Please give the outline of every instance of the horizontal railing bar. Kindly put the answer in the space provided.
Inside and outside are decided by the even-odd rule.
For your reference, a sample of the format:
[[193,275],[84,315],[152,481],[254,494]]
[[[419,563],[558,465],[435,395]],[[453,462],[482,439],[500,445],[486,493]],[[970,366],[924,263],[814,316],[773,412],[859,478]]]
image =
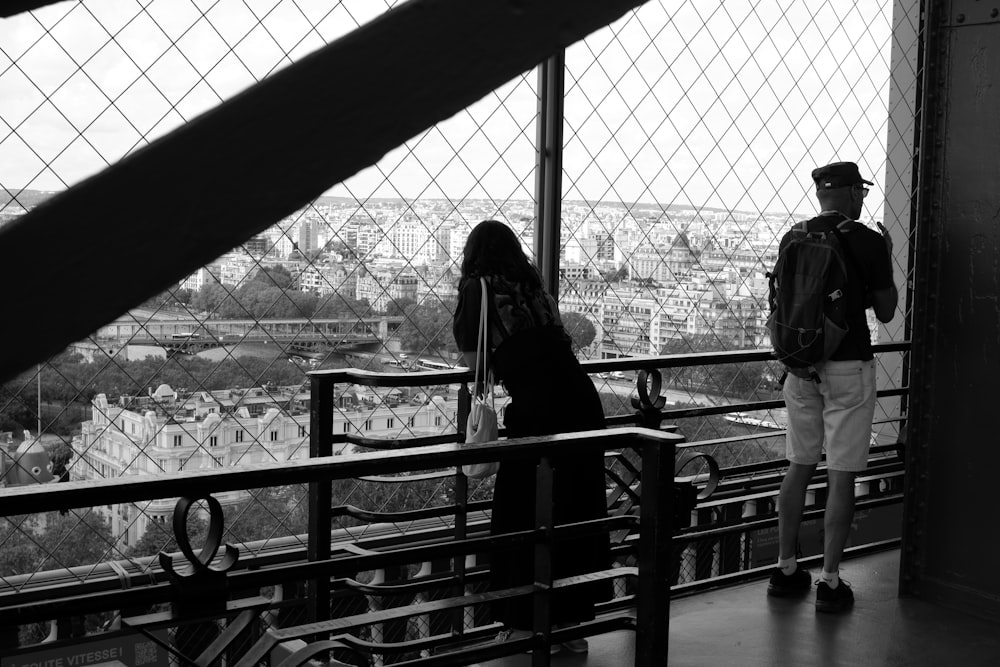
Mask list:
[[[712,503],[729,502],[740,502],[746,500],[746,495],[752,492],[757,492],[763,487],[775,487],[779,486],[784,477],[783,467],[787,467],[787,461],[783,461],[783,466],[777,467],[765,474],[751,478],[743,478],[721,481],[710,498],[700,502],[698,508]],[[900,459],[885,459],[884,463],[880,461],[873,466],[866,469],[868,479],[875,477],[882,478],[898,471],[902,471],[905,463]],[[818,468],[812,480],[823,480],[827,478],[827,468]],[[874,464],[870,461],[869,466]]]
[[[241,658],[237,665],[255,665],[275,646],[282,642],[320,634],[340,632],[354,628],[399,618],[406,618],[429,613],[529,595],[534,592],[535,586],[532,584],[484,593],[479,593],[381,610],[353,616],[349,616],[274,630],[268,630],[253,649]],[[578,575],[554,580],[552,584],[556,590],[605,579],[637,576],[636,568],[620,567],[593,573]]]
[[[338,505],[331,508],[331,517],[346,516],[362,520],[368,523],[404,523],[422,519],[440,517],[453,516],[459,513],[459,506],[452,504],[411,510],[404,510],[393,512],[362,509],[352,505]],[[491,506],[491,501],[478,501],[468,503],[466,511],[472,511],[484,509]]]
[[[428,656],[391,663],[400,667],[414,666],[427,667],[467,667],[471,661],[478,663],[520,652],[520,645],[510,641],[497,644],[494,640],[495,633],[503,628],[500,624],[489,626],[480,626],[457,637],[451,633],[402,642],[380,643],[363,640],[347,634],[337,634],[331,643],[338,642],[348,647],[355,647],[362,652],[388,654],[411,653],[430,650],[438,646],[458,647],[453,650],[435,653]],[[551,629],[550,644],[555,645],[575,639],[598,635],[621,630],[636,631],[636,620],[633,616],[621,614],[582,623],[569,627]],[[523,641],[534,641],[534,650],[540,649],[548,653],[548,646],[539,646],[537,637],[526,637]],[[489,634],[480,633],[482,629],[490,630]]]
[[[679,531],[673,535],[673,543],[685,543],[764,528],[778,526],[778,517],[776,513],[774,515],[763,519],[754,519],[725,526],[690,532]],[[867,509],[900,503],[903,499],[903,493],[896,493],[873,498],[859,498],[855,504],[856,509]],[[813,509],[803,510],[803,521],[824,516],[824,508],[820,507]]]
[[[347,549],[351,544],[340,544],[329,560],[282,563],[259,569],[230,572],[227,578],[227,586],[230,591],[256,589],[287,582],[328,577],[350,576],[357,572],[436,560],[489,551],[504,547],[534,542],[538,529],[525,530],[428,544],[415,543],[389,550],[359,554]],[[3,596],[0,600],[0,624],[16,625],[47,620],[53,618],[96,613],[100,611],[146,606],[170,601],[173,591],[168,581],[140,588],[54,597],[50,593],[49,597],[28,602],[15,596]],[[608,532],[635,528],[637,518],[632,516],[618,516],[558,525],[552,529],[554,539],[563,540],[597,532]],[[77,587],[73,583],[62,586],[64,590],[75,591]]]
[[[74,590],[81,594],[120,589],[124,585],[131,587],[155,584],[166,580],[166,573],[155,565],[155,557],[151,556],[130,561],[120,561],[127,569],[128,582],[123,582],[117,572],[109,570],[95,575],[94,565],[82,565],[74,568],[7,577],[5,586],[0,586],[0,600],[14,600],[18,603],[28,603],[51,595],[49,588],[62,586],[60,579],[72,583]],[[248,543],[248,553],[242,555],[238,567],[265,567],[271,564],[304,560],[305,546],[304,541],[296,541],[296,535],[283,538],[271,538],[265,541],[270,545],[262,551],[256,543]],[[775,479],[780,479],[778,472],[788,464],[783,458],[771,461],[722,469],[724,479],[714,496],[727,493],[726,484],[758,486],[775,483]],[[411,543],[420,531],[442,531],[435,520],[433,527],[407,531],[405,537],[398,534],[394,527],[386,537],[375,537],[372,549],[379,549],[379,543],[388,540],[394,543],[401,541]],[[774,471],[774,475],[763,477],[726,481],[743,473]],[[469,512],[481,512],[490,501],[476,501],[469,505]],[[872,459],[869,464],[900,465],[899,459]],[[895,450],[899,445],[884,445],[871,447],[872,453]],[[742,502],[746,493],[745,487],[740,495],[730,497],[728,502]],[[344,537],[333,536],[333,545],[345,538],[352,539],[346,532]],[[373,540],[370,526],[366,533],[366,542]],[[79,574],[91,574],[87,581],[81,581]],[[289,545],[275,545],[280,541],[288,541]],[[822,476],[825,469],[821,467],[816,474]],[[483,525],[488,524],[488,517],[484,517]],[[717,441],[701,441],[702,445]],[[759,435],[753,433],[748,439]],[[66,572],[77,572],[73,576]],[[703,505],[703,500],[695,509]],[[401,480],[406,478],[391,478]]]
[[[734,412],[746,412],[782,408],[786,407],[784,399],[776,399],[772,400],[724,404],[719,405],[672,409],[662,411],[664,419],[726,414]],[[875,395],[879,398],[904,395],[908,393],[907,387],[878,390]]]
[[377,438],[360,436],[355,434],[349,434],[343,435],[342,442],[346,442],[351,444],[381,451],[386,451],[401,448],[453,443],[457,441],[461,434],[457,432],[440,435],[393,438]]
[[464,367],[455,370],[447,371],[415,371],[403,373],[393,373],[350,368],[346,369],[312,370],[307,372],[308,376],[322,382],[335,384],[346,383],[364,386],[387,387],[408,387],[466,383],[474,380],[473,372]]
[[454,477],[457,471],[453,470],[444,470],[412,475],[399,475],[395,476],[389,475],[385,476],[371,475],[366,475],[354,478],[363,481],[391,484],[400,483],[426,481]]
[[435,469],[493,461],[525,460],[548,456],[568,455],[582,448],[609,448],[654,446],[678,442],[682,436],[636,427],[628,427],[523,438],[479,444],[447,444],[382,452],[360,453],[281,462],[243,465],[226,469],[201,470],[154,474],[10,488],[0,498],[0,516],[22,515],[28,506],[32,513],[174,497],[202,497],[207,494],[246,489],[359,477],[364,475],[401,473],[405,471]]
[[[671,588],[671,598],[676,599],[757,580],[767,577],[774,571],[774,563],[762,566],[719,576],[709,579],[702,579],[676,585]],[[850,559],[888,550],[900,548],[902,538],[893,538],[886,540],[844,548],[842,562]],[[805,567],[816,565],[822,565],[823,553],[815,555],[799,558],[798,563]]]
[[[770,349],[703,352],[668,355],[619,358],[611,360],[584,360],[579,362],[588,374],[610,371],[674,368],[697,366],[708,366],[759,361],[777,361]],[[441,384],[457,384],[473,380],[473,373],[468,369],[463,367],[452,371],[421,371],[402,373],[393,373],[355,369],[309,370],[308,375],[324,382],[357,384],[362,386],[405,387]],[[875,354],[909,350],[911,344],[907,341],[893,341],[871,345]]]
[[[0,588],[0,606],[19,605],[45,599],[62,590],[72,590],[76,594],[89,594],[148,586],[167,581],[169,575],[159,567],[155,555],[128,561],[114,561],[127,568],[128,582],[124,583],[115,571],[110,571],[94,576],[95,568],[105,564],[76,566],[72,568],[5,577]],[[404,536],[396,531],[392,534],[372,537],[371,527],[367,527],[366,536],[362,539],[352,538],[350,542],[335,536],[332,540],[332,551],[340,553],[345,544],[363,544],[363,549],[376,552],[392,548],[401,543],[414,546],[441,542],[441,536],[450,540],[453,536],[453,526],[434,521],[427,527],[408,530]],[[279,553],[257,550],[254,542],[246,543],[234,571],[261,569],[282,564],[307,560],[305,542],[290,538],[272,538],[266,541],[294,540],[294,546],[282,546]],[[488,518],[468,521],[468,528],[483,534],[487,534]],[[83,582],[81,574],[90,576]],[[342,529],[333,533],[346,532]]]
[[[780,469],[788,466],[788,461],[784,458],[774,459],[724,468],[721,469],[720,474],[725,479],[738,477],[759,472],[765,472],[776,469]],[[886,445],[872,445],[869,450],[869,454],[888,453],[895,453],[901,445],[894,443]],[[821,459],[820,465],[825,461],[825,454]],[[753,434],[755,438],[759,434]]]

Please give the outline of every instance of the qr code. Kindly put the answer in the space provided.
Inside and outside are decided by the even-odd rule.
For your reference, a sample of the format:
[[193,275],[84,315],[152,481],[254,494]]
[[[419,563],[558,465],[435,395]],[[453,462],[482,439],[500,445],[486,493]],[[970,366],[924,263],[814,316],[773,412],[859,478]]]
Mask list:
[[135,652],[134,654],[136,667],[141,667],[142,665],[155,664],[158,662],[158,654],[157,645],[153,642],[140,642],[135,644]]

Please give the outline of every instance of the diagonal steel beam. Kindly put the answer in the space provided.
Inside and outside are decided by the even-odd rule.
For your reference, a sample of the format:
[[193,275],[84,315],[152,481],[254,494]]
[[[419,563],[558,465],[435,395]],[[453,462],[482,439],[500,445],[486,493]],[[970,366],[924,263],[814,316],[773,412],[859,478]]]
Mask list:
[[56,4],[61,0],[9,0],[0,7],[0,18],[6,18],[14,16],[18,14],[37,9],[50,5]]
[[0,298],[8,323],[0,328],[0,382],[58,352],[291,213],[424,130],[449,117],[561,49],[619,18],[646,0],[411,0],[281,71],[90,178],[61,193],[0,230]]

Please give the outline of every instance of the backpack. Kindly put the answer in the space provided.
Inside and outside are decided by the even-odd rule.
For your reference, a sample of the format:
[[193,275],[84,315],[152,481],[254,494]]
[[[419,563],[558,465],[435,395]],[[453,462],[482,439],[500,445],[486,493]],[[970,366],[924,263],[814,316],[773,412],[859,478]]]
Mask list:
[[809,231],[809,224],[816,222],[818,218],[800,223],[790,231],[791,237],[779,254],[773,271],[768,273],[770,314],[767,325],[776,358],[785,365],[786,369],[800,377],[809,377],[818,381],[814,366],[829,359],[847,335],[847,296],[848,277],[845,259],[853,264],[853,258],[841,235],[842,230],[853,221],[846,218],[830,231]]

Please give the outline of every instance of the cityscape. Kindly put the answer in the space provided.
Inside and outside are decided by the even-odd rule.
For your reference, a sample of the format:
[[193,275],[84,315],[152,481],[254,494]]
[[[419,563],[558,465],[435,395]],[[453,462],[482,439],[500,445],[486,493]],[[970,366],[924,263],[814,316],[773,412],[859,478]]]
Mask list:
[[[767,271],[773,266],[782,232],[802,217],[787,213],[750,213],[605,203],[564,202],[561,233],[559,302],[563,312],[579,314],[589,320],[597,333],[582,355],[588,358],[612,358],[660,354],[669,343],[709,336],[730,350],[765,346]],[[357,316],[393,312],[392,303],[439,304],[454,298],[462,249],[471,227],[480,220],[494,218],[507,221],[519,234],[530,256],[533,246],[533,202],[466,202],[381,200],[364,203],[326,198],[286,219],[182,282],[181,287],[195,293],[214,281],[235,289],[260,268],[278,265],[290,271],[297,289],[325,299],[337,294],[367,304]],[[425,350],[437,355],[443,345],[431,344]]]
[[[296,364],[280,375],[248,373],[228,386],[187,389],[164,383],[130,391],[116,385],[94,395],[78,422],[63,425],[72,436],[72,455],[66,466],[70,479],[93,479],[296,459],[308,456],[309,396],[303,384],[286,384],[317,365],[356,366],[383,371],[448,369],[459,363],[450,336],[450,322],[462,250],[470,229],[482,218],[507,220],[519,235],[529,256],[533,247],[533,203],[464,202],[383,200],[360,203],[340,198],[322,198],[186,278],[152,304],[110,324],[72,348],[91,362],[105,355],[134,362],[147,357],[219,361],[247,354],[285,357]],[[560,307],[581,358],[608,359],[682,352],[766,347],[766,271],[773,265],[782,231],[802,216],[600,203],[564,202],[560,264]],[[347,386],[337,397],[334,432],[386,438],[455,432],[458,406],[455,387],[444,385],[426,393]],[[139,543],[151,525],[167,522],[173,504],[163,499],[143,507],[117,506],[100,509],[122,549]],[[272,290],[268,310],[258,311],[239,300],[250,300],[249,287]],[[772,415],[744,416],[743,422],[777,429]],[[220,495],[223,506],[234,506],[248,498],[246,491]],[[24,212],[12,200],[2,209],[3,223]],[[722,396],[724,386],[701,383],[696,390],[702,394]],[[45,193],[34,193],[17,201],[42,202]],[[628,382],[634,379],[618,372],[606,381]],[[275,295],[288,306],[275,318]],[[754,392],[758,377],[747,380],[744,391]],[[8,432],[8,450],[19,445]]]
[[[916,262],[937,222],[917,184],[945,157],[926,140],[944,126],[931,71],[948,36],[985,30],[980,15],[937,21],[944,8],[908,3],[640,3],[607,25],[584,32],[582,22],[612,5],[516,6],[522,30],[501,30],[510,2],[480,7],[466,17],[463,3],[344,0],[316,5],[275,0],[271,3],[148,4],[54,3],[11,14],[1,29],[4,161],[0,168],[0,235],[8,239],[8,374],[0,385],[0,579],[6,621],[0,624],[0,667],[40,665],[293,662],[323,639],[349,642],[313,656],[340,663],[386,665],[510,653],[523,663],[528,642],[493,630],[495,545],[529,537],[500,535],[493,478],[459,474],[478,451],[462,444],[472,380],[452,333],[464,247],[477,222],[490,219],[506,223],[545,270],[574,352],[596,389],[608,430],[577,434],[572,422],[551,438],[484,445],[501,463],[537,457],[533,599],[557,623],[559,588],[584,585],[541,563],[558,564],[561,538],[592,526],[552,527],[563,452],[602,448],[611,569],[583,576],[607,581],[615,595],[587,628],[588,664],[661,664],[720,643],[684,622],[691,605],[740,608],[732,596],[753,589],[747,627],[799,621],[780,600],[761,615],[762,589],[751,581],[780,556],[777,505],[785,467],[788,417],[767,331],[769,279],[783,233],[818,212],[809,170],[837,160],[854,160],[873,184],[860,221],[873,230],[883,221],[897,242],[892,260],[908,294],[893,328],[869,319],[879,376],[868,467],[855,483],[857,510],[848,543],[862,613],[886,619],[883,590],[868,585],[913,515],[910,466],[928,437],[915,429],[926,404],[908,400],[910,369],[935,368],[906,348],[929,330],[917,321]],[[829,530],[818,512],[834,482],[822,461],[807,494],[797,555],[803,563],[822,553]],[[748,642],[744,631],[734,654],[781,662],[786,641]],[[537,661],[576,631],[560,624],[532,636]],[[500,440],[504,432],[509,397],[502,383],[494,390]],[[564,17],[554,36],[541,31],[550,14]],[[458,46],[460,55],[432,65],[432,57]],[[500,48],[482,34],[509,37]]]

